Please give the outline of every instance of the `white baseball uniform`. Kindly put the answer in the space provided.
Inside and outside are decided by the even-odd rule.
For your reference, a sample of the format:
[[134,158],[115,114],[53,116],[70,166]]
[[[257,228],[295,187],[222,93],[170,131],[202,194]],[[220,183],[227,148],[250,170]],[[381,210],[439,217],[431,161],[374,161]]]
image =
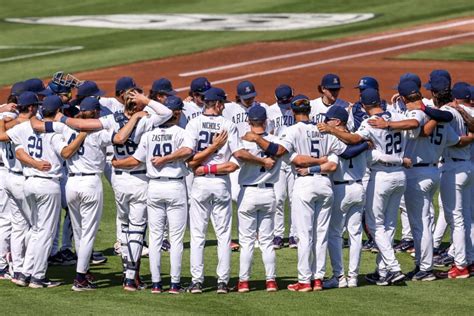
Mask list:
[[[294,183],[292,201],[292,219],[295,225],[298,238],[298,283],[310,283],[312,279],[323,279],[325,271],[327,240],[327,235],[333,198],[331,179],[326,175],[320,174],[310,174],[306,176],[297,176]],[[299,122],[287,128],[280,142],[294,158],[295,154],[317,157],[330,156],[331,161],[338,163],[338,155],[346,150],[346,146],[332,135],[320,133],[316,126],[310,122]]]
[[340,106],[344,108],[348,108],[349,103],[343,100],[338,98],[332,105],[327,105],[323,102],[322,97],[320,97],[310,101],[311,109],[310,116],[310,120],[314,122],[315,123],[319,123],[324,122],[325,118],[325,115],[329,109],[333,106]]
[[[0,151],[0,268],[1,272],[8,271],[8,263],[7,256],[10,251],[10,239],[12,227],[11,226],[11,218],[10,213],[8,209],[8,199],[5,188],[7,183],[6,180],[8,175],[8,171],[5,167],[2,156],[3,156],[3,150]],[[4,149],[4,144],[0,142],[0,149]]]
[[[254,247],[258,237],[259,247],[262,253],[262,260],[264,264],[266,277],[267,280],[275,280],[276,276],[275,265],[275,251],[273,247],[274,229],[273,223],[275,208],[275,199],[274,184],[278,181],[281,168],[281,159],[278,159],[272,169],[268,170],[259,165],[247,163],[239,163],[237,159],[231,158],[233,162],[240,166],[239,182],[241,189],[238,200],[239,233],[240,253],[240,262],[239,279],[246,282],[250,278]],[[267,156],[263,150],[254,143],[244,141],[243,144],[245,149],[255,156],[262,157]],[[278,142],[279,138],[273,135],[266,134],[262,137],[271,142]]]
[[60,154],[67,144],[61,135],[54,133],[35,133],[33,130],[29,121],[19,124],[6,132],[16,147],[16,151],[23,149],[34,159],[41,159],[47,161],[52,165],[50,171],[40,171],[29,166],[23,166],[23,172],[26,178],[24,185],[24,191],[28,205],[31,211],[31,234],[27,246],[23,268],[23,273],[36,279],[44,279],[48,264],[48,257],[51,251],[52,241],[55,234],[61,207],[61,194],[59,180],[62,174],[62,167],[63,161]]
[[[232,202],[230,190],[230,180],[228,175],[207,175],[195,177],[191,193],[190,214],[191,248],[191,272],[193,282],[204,282],[204,248],[208,223],[210,217],[214,227],[218,243],[218,263],[217,270],[218,282],[228,282],[230,275],[230,263],[231,253],[230,246],[231,238]],[[228,131],[228,139],[225,145],[205,161],[205,165],[227,163],[233,153],[243,148],[238,133],[236,125],[222,116],[212,116],[203,114],[189,121],[186,129],[196,144],[195,151],[200,153],[212,143],[213,137],[224,130]]]
[[[452,249],[456,266],[463,268],[468,264],[467,259],[468,244],[470,239],[466,226],[470,225],[471,213],[471,200],[470,193],[471,179],[470,146],[464,147],[449,147],[445,148],[442,155],[443,159],[443,163],[441,169],[441,180],[440,191],[446,220],[451,228],[452,240],[453,244]],[[462,136],[467,135],[467,128],[462,117],[457,110],[447,105],[443,105],[440,110],[449,111],[455,117],[449,124],[458,136]],[[436,142],[437,133],[433,133],[434,137]]]
[[[392,246],[397,220],[397,213],[401,197],[405,191],[406,181],[405,174],[401,166],[388,163],[377,163],[371,166],[371,172],[366,194],[366,205],[365,207],[367,223],[379,250],[376,262],[378,267],[378,271],[382,277],[386,275],[387,271],[396,272],[401,270]],[[361,124],[356,133],[366,140],[370,140],[375,144],[375,149],[388,155],[392,155],[401,159],[403,156],[406,144],[406,132],[383,129],[375,129],[368,124],[366,119]],[[384,112],[373,117],[381,117],[386,120],[395,121],[404,120],[406,117],[400,114],[387,112]]]
[[171,282],[176,283],[180,282],[184,235],[186,228],[188,208],[186,190],[184,179],[188,172],[184,161],[175,161],[158,168],[151,163],[152,158],[158,156],[166,156],[183,147],[194,149],[195,144],[185,130],[178,126],[159,127],[144,134],[133,157],[139,161],[146,164],[147,174],[149,181],[147,199],[149,232],[150,268],[152,275],[152,282],[161,282],[161,251],[164,231],[169,223],[170,254]]

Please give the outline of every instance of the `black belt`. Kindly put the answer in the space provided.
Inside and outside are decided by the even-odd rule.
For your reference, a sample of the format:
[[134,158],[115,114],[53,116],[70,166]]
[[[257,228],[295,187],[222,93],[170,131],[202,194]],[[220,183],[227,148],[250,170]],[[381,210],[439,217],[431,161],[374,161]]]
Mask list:
[[47,177],[43,176],[34,175],[32,176],[27,176],[26,179],[31,178],[36,178],[47,179],[51,180],[55,178],[51,177]]
[[435,163],[416,163],[418,164],[413,164],[413,167],[427,167],[432,166],[436,167],[438,165]]
[[347,181],[333,181],[334,185],[348,184],[351,183],[362,183],[362,180],[349,181],[349,180]]
[[[463,162],[467,161],[466,159],[452,158],[447,158],[455,162]],[[442,161],[440,162],[444,163],[446,162],[444,158],[440,160]]]
[[391,163],[379,162],[377,163],[379,164],[386,167],[398,167],[401,165]]
[[297,174],[297,177],[304,177],[309,176],[320,175],[325,177],[329,177],[328,176],[327,174],[320,174],[308,173],[310,174],[303,175]]
[[9,172],[14,174],[23,176],[23,172],[19,171],[8,170],[10,171]]
[[247,185],[243,185],[243,187],[255,187],[264,186],[266,188],[273,188],[274,186],[274,184],[272,183],[264,183],[266,184],[258,185],[260,184]]
[[82,176],[94,176],[98,174],[95,173],[69,173],[68,175],[69,177]]
[[156,180],[182,180],[184,179],[183,175],[182,177],[161,177],[151,178],[149,179]]
[[131,172],[121,171],[116,171],[118,170],[114,171],[116,175],[122,175],[123,173],[127,173],[131,175],[142,174],[146,174],[146,170],[130,171]]

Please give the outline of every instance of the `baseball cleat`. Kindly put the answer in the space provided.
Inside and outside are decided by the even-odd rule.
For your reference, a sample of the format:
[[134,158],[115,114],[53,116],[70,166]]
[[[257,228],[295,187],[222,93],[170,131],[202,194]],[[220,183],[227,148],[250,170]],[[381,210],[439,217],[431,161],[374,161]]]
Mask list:
[[348,288],[353,288],[358,287],[358,280],[357,276],[351,276],[353,277],[349,277],[347,282],[348,284]]
[[397,271],[395,272],[390,272],[391,276],[390,283],[393,284],[397,284],[403,282],[406,278],[405,273],[404,275],[401,271]]
[[289,291],[300,292],[309,292],[313,291],[311,284],[307,283],[298,283],[300,282],[292,284],[291,284],[287,286],[287,288]]
[[29,275],[28,277],[23,274],[24,273],[19,273],[17,277],[16,276],[16,280],[15,284],[18,286],[23,287],[27,287],[29,284],[31,280],[31,278]]
[[169,290],[169,294],[178,294],[182,292],[183,290],[180,283],[174,283],[172,282]]
[[248,281],[239,281],[237,287],[238,292],[241,293],[249,292],[250,290]]
[[296,249],[298,248],[297,241],[296,237],[290,236],[289,239],[289,248],[292,249]]
[[75,253],[74,253],[69,249],[65,249],[60,251],[60,255],[62,256],[63,260],[63,261],[61,265],[66,266],[75,265],[77,261],[77,257]]
[[419,270],[411,279],[413,281],[432,281],[436,280],[436,276],[433,273],[433,271],[423,271]]
[[91,261],[90,259],[91,265],[98,265],[106,263],[108,259],[101,253],[103,252],[93,252],[91,255]]
[[114,244],[113,246],[114,250],[114,254],[118,256],[121,256],[122,250],[122,244],[120,240],[117,240]]
[[85,275],[86,280],[91,283],[95,282],[96,280],[95,276],[89,271],[87,271]]
[[323,287],[324,289],[341,288],[345,288],[348,286],[346,277],[344,275],[338,276],[340,277],[333,276],[329,279],[327,279],[323,280]]
[[269,292],[274,292],[278,291],[278,286],[275,280],[267,280],[266,283],[266,291]]
[[136,283],[134,279],[125,278],[123,284],[123,289],[126,291],[132,292],[137,291],[137,287]]
[[169,239],[164,239],[162,243],[161,251],[168,252],[171,247],[171,245],[169,241],[167,240]]
[[470,276],[474,276],[474,263],[472,264],[471,264],[467,267],[469,271],[470,275]]
[[370,239],[368,240],[364,243],[362,247],[362,251],[372,251],[370,250],[374,247],[375,243],[372,239]]
[[200,282],[193,282],[187,289],[186,291],[193,294],[201,294],[203,292],[202,289],[202,283]]
[[10,281],[15,284],[17,283],[19,276],[20,278],[20,273],[18,272],[14,272],[12,276]]
[[138,273],[138,271],[135,278],[135,282],[137,290],[145,290],[147,287],[146,283],[143,281]]
[[217,285],[217,294],[227,294],[229,293],[229,289],[227,283],[223,282],[219,282]]
[[378,253],[379,253],[379,251],[378,247],[375,242],[374,242],[373,246],[370,251],[375,254]]
[[12,279],[12,275],[10,275],[9,269],[10,268],[6,267],[5,268],[0,270],[0,280],[10,280]]
[[406,279],[408,280],[412,280],[413,278],[420,270],[419,266],[415,266],[415,269],[411,271],[406,274]]
[[454,264],[448,272],[448,278],[453,279],[461,279],[468,278],[471,276],[467,267],[462,268],[455,265]]
[[318,279],[315,279],[313,282],[313,291],[319,291],[323,290],[323,284],[322,280]]
[[411,249],[414,248],[414,241],[411,239],[402,239],[399,243],[394,246],[395,253],[396,252],[406,252]]
[[51,288],[60,286],[62,284],[61,282],[53,281],[50,280],[46,278],[41,279],[31,278],[29,285],[30,288],[38,289],[41,288]]
[[274,236],[273,243],[273,248],[276,250],[283,248],[284,246],[283,238],[282,238],[278,236],[276,236],[275,238]]
[[238,243],[231,241],[230,247],[232,251],[239,251],[240,247],[240,245]]
[[154,282],[152,283],[151,292],[153,294],[158,294],[163,292],[162,283],[160,282]]
[[380,274],[376,271],[374,273],[370,273],[365,276],[365,280],[370,284],[376,284],[377,282],[380,278]]
[[82,281],[75,279],[73,285],[71,289],[74,291],[78,292],[85,291],[89,291],[96,290],[98,286],[88,281],[87,279]]
[[436,267],[445,267],[454,264],[454,257],[450,256],[448,253],[444,253],[439,256],[435,257],[433,261],[433,265]]
[[55,255],[49,256],[48,260],[48,264],[52,266],[56,266],[63,265],[63,261],[64,261],[62,254],[59,252],[58,251]]

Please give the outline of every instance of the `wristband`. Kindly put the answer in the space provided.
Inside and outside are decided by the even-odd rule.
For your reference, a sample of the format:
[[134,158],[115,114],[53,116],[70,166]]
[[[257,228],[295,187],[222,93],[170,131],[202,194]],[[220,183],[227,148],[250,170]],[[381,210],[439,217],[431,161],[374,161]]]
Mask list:
[[217,174],[217,165],[215,164],[211,165],[210,166],[210,173],[213,174]]
[[49,122],[45,122],[45,132],[48,133],[54,133],[53,122],[47,121]]
[[207,165],[203,166],[204,170],[203,171],[205,175],[208,174],[209,174],[209,165]]
[[61,123],[66,124],[68,117],[64,116],[63,115],[60,119],[60,121]]
[[277,154],[278,150],[278,144],[271,142],[270,143],[268,147],[265,151],[266,154],[270,156],[275,156]]
[[309,173],[313,173],[314,174],[319,173],[321,172],[321,168],[318,164],[318,166],[313,166],[309,168],[308,169]]

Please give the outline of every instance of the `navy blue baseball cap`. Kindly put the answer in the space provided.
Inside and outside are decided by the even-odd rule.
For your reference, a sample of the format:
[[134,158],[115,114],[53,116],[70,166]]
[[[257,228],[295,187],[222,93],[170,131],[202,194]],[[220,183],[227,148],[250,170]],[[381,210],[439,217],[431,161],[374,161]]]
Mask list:
[[450,82],[446,77],[442,76],[438,76],[430,79],[430,90],[434,92],[439,92],[446,91],[450,89]]
[[80,111],[89,111],[100,110],[100,103],[98,99],[92,96],[88,96],[82,100],[79,107],[80,109]]
[[53,112],[61,108],[62,108],[63,104],[61,99],[59,96],[55,95],[50,95],[52,96],[47,96],[44,100],[43,98],[42,107],[44,111]]
[[33,92],[29,91],[25,91],[21,93],[18,98],[17,104],[19,107],[23,107],[33,105],[37,105],[39,102],[38,96]]
[[472,85],[468,88],[470,88],[470,99],[471,101],[474,100],[474,86]]
[[176,93],[177,92],[173,90],[172,86],[171,81],[166,78],[161,78],[159,79],[154,81],[152,85],[151,91],[160,93],[168,95],[175,95]]
[[464,82],[458,82],[454,84],[452,88],[452,96],[456,99],[468,99],[468,101],[471,97],[471,93],[470,86],[468,83]]
[[226,94],[224,90],[220,88],[215,87],[211,87],[211,88],[204,92],[204,101],[225,101],[226,99]]
[[190,87],[190,91],[193,93],[198,93],[202,94],[210,88],[211,88],[211,84],[207,78],[203,77],[199,77],[192,80]]
[[129,77],[120,77],[116,82],[115,87],[115,91],[120,91],[127,90],[133,88],[137,88],[137,86],[133,78]]
[[379,105],[381,102],[380,96],[378,90],[371,88],[367,88],[362,91],[360,96],[360,100],[363,105],[368,106],[372,106]]
[[180,97],[174,96],[173,95],[168,97],[167,98],[164,104],[167,107],[171,110],[182,110],[183,106],[184,106],[183,102]]
[[31,91],[35,93],[38,93],[44,90],[45,88],[44,84],[42,80],[38,78],[32,78],[25,81],[24,80],[25,90],[27,91]]
[[309,99],[306,95],[298,94],[300,95],[296,95],[291,101],[291,108],[296,110],[300,109],[304,110],[305,109],[309,109],[311,108]]
[[266,121],[267,117],[266,110],[264,107],[257,103],[254,104],[254,105],[249,108],[247,115],[248,113],[248,120],[251,121]]
[[327,74],[323,76],[320,86],[324,88],[331,89],[337,89],[342,88],[341,82],[339,76],[338,76],[335,74]]
[[419,89],[420,87],[421,89],[421,80],[419,76],[413,73],[406,73],[400,76],[399,84],[400,83],[404,81],[412,81],[416,83]]
[[105,91],[99,89],[98,85],[93,81],[85,81],[77,88],[77,92],[76,95],[81,97],[88,96],[103,96],[105,93]]
[[374,78],[369,76],[365,76],[360,79],[358,85],[354,87],[360,89],[361,91],[365,89],[370,88],[378,90],[379,89],[379,85],[377,80]]
[[349,115],[347,111],[342,107],[340,106],[334,105],[329,108],[325,115],[325,122],[326,122],[332,119],[338,119],[342,121],[343,122],[347,122]]
[[414,81],[410,80],[406,80],[401,82],[400,83],[398,86],[398,91],[400,95],[405,97],[412,94],[420,92],[418,84]]
[[447,79],[449,83],[449,87],[451,84],[451,77],[448,71],[443,69],[437,69],[439,70],[434,70],[431,72],[429,77],[430,77],[429,81],[424,86],[427,90],[431,90],[431,82],[433,78],[438,77],[443,77]]
[[275,90],[275,96],[277,100],[278,104],[290,104],[293,97],[293,90],[289,85],[283,84],[278,86]]
[[240,98],[244,99],[248,99],[256,96],[257,94],[254,85],[249,81],[241,81],[237,86],[237,94]]
[[10,95],[17,96],[19,96],[22,92],[26,91],[26,88],[24,82],[17,82],[13,84],[10,91]]

